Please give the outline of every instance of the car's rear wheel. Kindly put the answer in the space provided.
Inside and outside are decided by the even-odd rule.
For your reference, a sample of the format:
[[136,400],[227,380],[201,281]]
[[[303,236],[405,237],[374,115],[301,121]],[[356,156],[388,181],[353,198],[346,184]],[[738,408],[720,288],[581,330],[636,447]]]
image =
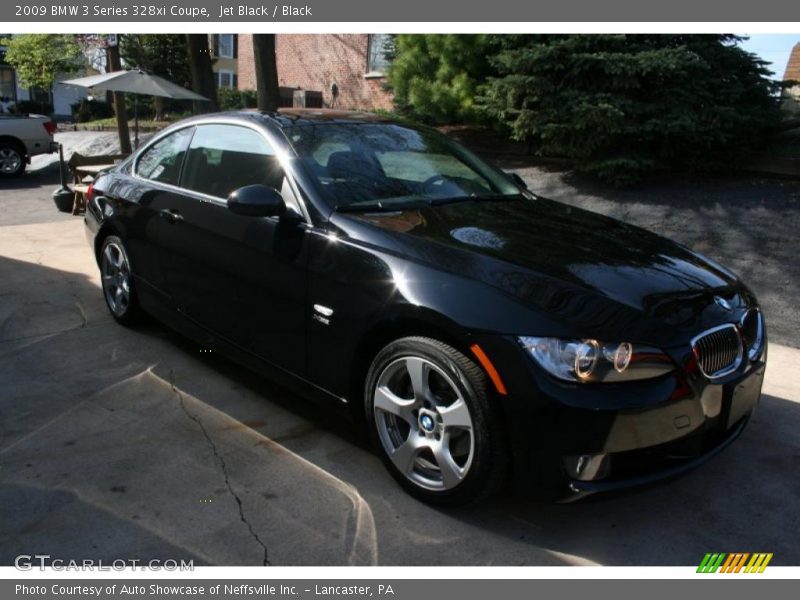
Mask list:
[[129,258],[121,239],[116,236],[109,236],[104,239],[101,249],[100,258],[101,281],[104,297],[109,310],[116,321],[124,325],[133,325],[140,319],[140,312]]
[[23,173],[26,165],[25,160],[25,153],[17,144],[9,142],[0,142],[0,176],[5,177],[16,177]]
[[408,337],[392,342],[379,353],[373,362],[367,378],[365,401],[367,420],[372,436],[388,469],[407,491],[419,499],[432,503],[449,505],[462,504],[481,499],[495,491],[504,480],[506,469],[506,451],[497,413],[489,403],[485,374],[477,365],[459,351],[439,341],[422,337]]

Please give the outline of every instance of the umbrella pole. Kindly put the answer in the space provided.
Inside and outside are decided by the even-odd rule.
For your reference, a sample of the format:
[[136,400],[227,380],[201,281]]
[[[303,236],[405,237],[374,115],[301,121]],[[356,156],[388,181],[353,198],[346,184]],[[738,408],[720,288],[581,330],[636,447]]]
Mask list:
[[138,112],[138,94],[134,94],[134,118],[135,134],[134,145],[135,149],[138,149],[139,142],[139,138],[138,133],[139,135]]

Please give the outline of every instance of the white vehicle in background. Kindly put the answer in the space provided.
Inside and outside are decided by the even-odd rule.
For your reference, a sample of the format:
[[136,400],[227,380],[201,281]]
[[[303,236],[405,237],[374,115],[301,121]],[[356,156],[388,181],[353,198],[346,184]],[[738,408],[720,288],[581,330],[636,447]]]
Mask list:
[[18,176],[24,171],[32,156],[57,151],[57,146],[54,141],[54,135],[57,125],[47,116],[32,114],[22,115],[0,115],[0,177],[6,178]]

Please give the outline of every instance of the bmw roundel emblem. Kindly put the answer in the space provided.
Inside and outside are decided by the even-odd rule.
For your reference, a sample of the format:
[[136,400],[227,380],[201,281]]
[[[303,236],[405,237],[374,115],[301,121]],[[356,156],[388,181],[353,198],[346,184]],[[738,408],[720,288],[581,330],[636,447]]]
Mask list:
[[727,311],[731,311],[732,307],[731,303],[725,299],[719,296],[715,296],[714,299],[715,303],[722,308]]
[[420,422],[423,429],[428,432],[432,432],[435,426],[435,424],[431,416],[426,414],[421,417]]

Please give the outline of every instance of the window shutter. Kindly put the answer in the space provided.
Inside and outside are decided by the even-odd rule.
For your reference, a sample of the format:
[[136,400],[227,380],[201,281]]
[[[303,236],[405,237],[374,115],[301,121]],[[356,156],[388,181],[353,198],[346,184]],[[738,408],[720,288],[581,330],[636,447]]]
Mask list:
[[238,34],[234,34],[232,35],[233,41],[233,58],[236,59],[238,58]]
[[235,72],[233,75],[233,88],[238,89],[238,76]]

